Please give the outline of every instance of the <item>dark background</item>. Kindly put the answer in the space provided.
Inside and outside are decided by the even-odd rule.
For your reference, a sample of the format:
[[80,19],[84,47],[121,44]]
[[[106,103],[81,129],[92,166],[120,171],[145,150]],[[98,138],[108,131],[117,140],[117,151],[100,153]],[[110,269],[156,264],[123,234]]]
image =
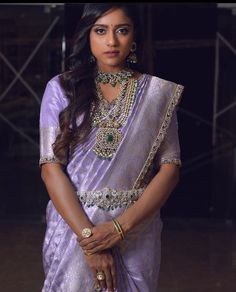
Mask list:
[[[153,49],[153,53],[146,56],[149,73],[185,85],[185,91],[178,111],[179,131],[183,166],[181,172],[181,179],[177,187],[162,210],[162,216],[167,217],[197,217],[234,219],[235,215],[235,156],[234,152],[235,144],[235,126],[232,126],[233,114],[226,120],[221,120],[217,129],[217,143],[212,146],[212,128],[215,66],[215,45],[216,33],[220,31],[233,42],[235,33],[231,12],[225,9],[218,10],[216,3],[141,3],[140,7],[147,35],[151,36],[148,41]],[[65,56],[69,54],[71,41],[78,19],[82,11],[83,4],[68,3],[63,6],[53,7],[47,12],[40,6],[30,8],[30,21],[20,5],[13,8],[4,6],[4,15],[0,12],[2,24],[7,18],[9,25],[1,26],[0,31],[1,42],[0,49],[19,71],[21,67],[20,56],[24,61],[37,44],[36,40],[30,47],[31,33],[17,27],[25,21],[28,28],[34,28],[34,23],[50,24],[58,14],[60,19],[49,35],[36,57],[25,70],[22,75],[32,86],[41,99],[47,81],[61,70],[62,45],[60,40],[64,37],[66,42]],[[44,218],[46,205],[49,198],[40,177],[40,171],[38,166],[39,148],[31,143],[7,122],[1,117],[0,122],[1,141],[0,146],[0,191],[1,197],[0,214],[1,218],[17,218],[22,219],[29,218],[37,220]],[[4,116],[37,143],[39,138],[38,132],[39,104],[35,102],[29,102],[28,94],[19,79],[14,86],[0,103],[0,114]],[[222,65],[226,72],[221,76],[220,92],[226,92],[231,97],[234,93],[236,88],[227,86],[230,79],[235,72],[229,66],[232,57],[226,50],[223,56],[226,66]],[[0,93],[4,92],[10,82],[14,79],[14,74],[0,58],[0,72],[4,81],[0,86]],[[9,45],[12,39],[19,39],[16,45]],[[29,38],[28,42],[21,37],[23,31]],[[230,147],[218,150],[228,142]],[[43,34],[45,30],[39,30],[39,35]],[[221,100],[228,97],[221,94]],[[29,27],[27,20],[32,22]],[[25,50],[22,54],[23,46]]]

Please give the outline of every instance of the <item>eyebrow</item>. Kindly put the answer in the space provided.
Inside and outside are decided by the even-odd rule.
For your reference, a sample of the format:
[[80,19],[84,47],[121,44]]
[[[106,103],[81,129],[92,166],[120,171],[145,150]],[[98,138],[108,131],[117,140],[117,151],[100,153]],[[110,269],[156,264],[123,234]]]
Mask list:
[[[131,27],[131,24],[127,23],[122,23],[124,24],[118,24],[114,26],[115,28],[118,27],[123,26],[127,26]],[[106,28],[110,25],[100,24],[94,24],[93,27],[99,26],[100,27],[106,27]]]

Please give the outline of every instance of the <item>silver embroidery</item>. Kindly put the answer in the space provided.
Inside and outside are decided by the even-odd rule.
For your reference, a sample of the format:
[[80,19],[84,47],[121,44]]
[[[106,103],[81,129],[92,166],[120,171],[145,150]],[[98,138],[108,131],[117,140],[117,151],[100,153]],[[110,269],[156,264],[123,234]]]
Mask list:
[[56,162],[60,162],[59,158],[58,160],[55,156],[53,157],[40,157],[39,164],[40,165],[44,163]]
[[182,164],[180,159],[174,158],[162,158],[160,164],[171,164],[171,163],[181,166]]
[[39,165],[46,162],[60,162],[55,156],[53,151],[53,147],[52,146],[55,141],[58,134],[60,130],[59,127],[41,127],[40,130],[40,156]]
[[79,199],[82,204],[88,207],[96,206],[102,209],[107,211],[112,210],[119,207],[127,207],[133,203],[138,200],[139,196],[140,197],[144,190],[144,188],[127,190],[125,191],[119,191],[114,189],[108,188],[104,188],[104,189],[96,191],[79,191],[78,190],[77,195]]
[[152,163],[156,153],[160,146],[160,145],[164,138],[166,134],[168,127],[170,123],[173,112],[180,99],[182,92],[184,88],[181,84],[177,84],[175,91],[168,106],[164,120],[162,124],[159,132],[156,139],[153,144],[150,152],[149,153],[148,157],[139,175],[134,184],[133,188],[135,189],[139,188],[142,183],[149,168]]

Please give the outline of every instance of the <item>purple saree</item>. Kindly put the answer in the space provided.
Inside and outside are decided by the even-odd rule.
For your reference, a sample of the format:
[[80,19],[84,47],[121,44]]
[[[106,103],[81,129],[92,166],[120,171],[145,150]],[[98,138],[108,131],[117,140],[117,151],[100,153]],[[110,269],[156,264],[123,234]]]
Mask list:
[[[123,138],[117,150],[112,159],[100,159],[93,151],[97,129],[93,128],[86,142],[79,145],[66,165],[66,171],[75,187],[78,198],[90,220],[95,224],[110,220],[120,214],[142,195],[143,190],[155,175],[162,163],[174,163],[181,166],[177,118],[177,107],[184,86],[149,75],[145,74],[138,79],[134,102],[126,122],[122,128]],[[43,248],[43,261],[45,273],[45,279],[42,292],[94,292],[94,283],[93,276],[84,259],[84,255],[76,240],[76,236],[57,211],[50,200],[46,209],[47,228]],[[161,256],[161,240],[162,222],[159,209],[152,218],[130,232],[120,244],[113,249],[113,253],[116,263],[118,292],[157,292],[157,287]],[[67,105],[67,100],[60,85],[58,75],[48,82],[42,101],[40,116],[40,164],[57,161],[52,149],[52,145],[59,130],[58,115]]]

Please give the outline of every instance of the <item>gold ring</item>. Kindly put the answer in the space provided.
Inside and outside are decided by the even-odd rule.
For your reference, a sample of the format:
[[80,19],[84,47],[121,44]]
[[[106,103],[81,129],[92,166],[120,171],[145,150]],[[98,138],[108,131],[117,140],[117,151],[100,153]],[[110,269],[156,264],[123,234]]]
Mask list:
[[102,290],[102,289],[99,285],[95,285],[94,290],[97,292],[101,292]]
[[101,281],[105,280],[105,276],[104,272],[97,272],[97,278],[100,282]]
[[82,237],[85,238],[90,238],[88,237],[92,236],[92,229],[90,228],[84,228],[81,233]]
[[84,251],[86,252],[83,253],[87,256],[93,255],[92,254],[92,253]]

